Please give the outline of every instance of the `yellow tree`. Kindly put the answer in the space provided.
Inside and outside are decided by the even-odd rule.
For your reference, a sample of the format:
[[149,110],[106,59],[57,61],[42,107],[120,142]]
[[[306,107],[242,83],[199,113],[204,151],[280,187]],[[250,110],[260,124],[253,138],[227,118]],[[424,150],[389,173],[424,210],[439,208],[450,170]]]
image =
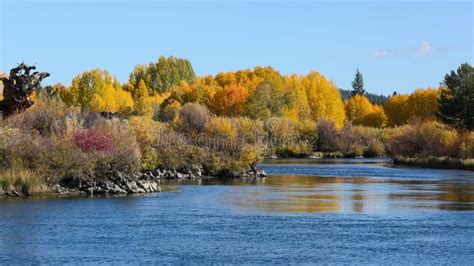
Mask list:
[[384,111],[382,107],[378,105],[374,105],[364,96],[356,94],[356,95],[345,101],[345,106],[347,119],[351,121],[355,125],[360,125],[374,127],[382,127],[386,126],[387,118]]
[[393,126],[405,124],[414,119],[426,120],[427,119],[434,119],[439,109],[438,97],[440,89],[427,88],[429,89],[419,89],[408,95],[392,95],[384,105],[384,110],[387,116],[389,125]]
[[387,125],[387,117],[382,107],[378,105],[373,105],[372,112],[367,115],[366,116],[363,122],[363,125],[373,127],[375,127],[379,128],[384,127]]
[[301,81],[303,86],[305,87],[307,99],[313,120],[317,121],[323,119],[327,119],[334,122],[338,128],[342,127],[345,120],[345,116],[344,105],[341,99],[340,93],[334,83],[329,81],[322,75],[318,72],[311,72],[305,77],[303,77]]
[[151,114],[152,110],[152,109],[148,101],[149,94],[148,93],[148,89],[144,81],[145,80],[140,80],[138,86],[134,91],[132,95],[134,102],[134,108],[136,113],[140,115],[144,115]]
[[[118,112],[126,109],[130,104],[130,96],[128,92],[123,91],[117,79],[113,77],[106,71],[98,69],[92,69],[94,70],[84,72],[73,79],[71,86],[67,89],[60,91],[60,97],[66,104],[83,107],[95,112]],[[124,98],[124,101],[123,101],[119,98]]]
[[438,101],[439,89],[427,88],[429,89],[419,89],[412,93],[409,97],[407,101],[407,105],[409,109],[410,116],[411,118],[415,117],[422,120],[431,119],[435,117],[439,109]]
[[345,107],[347,119],[351,121],[355,125],[363,125],[365,120],[366,120],[367,115],[371,114],[374,110],[373,111],[373,106],[368,99],[364,96],[363,96],[356,94],[356,95],[345,101]]
[[394,126],[401,125],[406,123],[410,117],[410,113],[408,111],[408,101],[409,95],[392,95],[387,101],[384,105],[384,110],[387,117],[389,126]]
[[285,77],[285,84],[286,90],[290,97],[290,102],[287,110],[285,110],[285,117],[293,118],[293,112],[296,112],[296,115],[299,120],[305,120],[311,118],[311,112],[306,94],[305,88],[301,82],[301,78],[297,75],[293,75],[289,77]]

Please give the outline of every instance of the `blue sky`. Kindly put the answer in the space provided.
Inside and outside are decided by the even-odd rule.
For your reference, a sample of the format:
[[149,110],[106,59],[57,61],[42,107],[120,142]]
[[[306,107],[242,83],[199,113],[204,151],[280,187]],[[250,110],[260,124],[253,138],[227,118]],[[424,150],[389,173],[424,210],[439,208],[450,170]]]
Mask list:
[[448,2],[426,1],[415,3],[401,1],[388,3],[351,1],[347,2],[295,1],[290,3],[281,1],[148,1],[74,0],[70,1],[48,0],[1,0],[0,70],[5,72],[19,62],[24,61],[52,74],[44,83],[70,83],[74,76],[83,71],[98,67],[107,69],[124,83],[136,64],[145,63],[156,60],[160,55],[173,55],[190,59],[198,75],[249,68],[259,65],[271,65],[284,74],[298,73],[305,74],[312,70],[316,70],[333,80],[342,88],[349,88],[357,66],[363,74],[367,90],[375,93],[410,92],[417,88],[438,86],[445,73],[464,62],[473,63],[473,16],[474,8],[472,2]]

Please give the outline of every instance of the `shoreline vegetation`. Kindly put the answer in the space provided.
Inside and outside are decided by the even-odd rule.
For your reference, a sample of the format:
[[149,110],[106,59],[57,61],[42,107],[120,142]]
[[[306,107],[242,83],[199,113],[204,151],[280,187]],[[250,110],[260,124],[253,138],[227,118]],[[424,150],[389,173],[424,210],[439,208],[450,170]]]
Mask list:
[[282,75],[271,67],[257,67],[252,70],[220,73],[215,76],[196,77],[189,61],[173,57],[161,57],[157,62],[138,66],[133,70],[127,83],[122,84],[106,71],[98,69],[84,72],[73,79],[70,86],[59,84],[38,89],[27,99],[32,106],[14,114],[3,117],[0,121],[0,193],[17,196],[53,193],[76,195],[159,192],[162,183],[169,179],[192,180],[203,178],[260,178],[266,174],[255,165],[265,158],[315,158],[319,157],[348,158],[395,158],[394,163],[412,166],[450,168],[472,170],[474,152],[472,79],[462,80],[474,72],[467,63],[446,76],[441,88],[420,89],[406,95],[395,94],[387,98],[376,98],[386,102],[372,103],[365,95],[362,74],[357,71],[351,98],[343,100],[337,86],[318,72],[312,72],[305,76],[296,75]]
[[461,170],[474,171],[474,159],[465,159],[446,157],[435,157],[431,156],[426,158],[408,157],[397,157],[392,160],[395,165],[400,165],[405,166],[426,168],[443,169],[450,169]]

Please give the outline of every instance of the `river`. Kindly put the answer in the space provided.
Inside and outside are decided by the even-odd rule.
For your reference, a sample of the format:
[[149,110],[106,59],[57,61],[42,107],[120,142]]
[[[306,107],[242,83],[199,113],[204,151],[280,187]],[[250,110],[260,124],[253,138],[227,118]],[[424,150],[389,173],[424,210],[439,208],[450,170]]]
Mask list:
[[276,160],[260,164],[270,176],[259,180],[202,181],[196,183],[172,185],[176,189],[162,193],[121,197],[0,199],[0,264],[119,263],[182,263],[186,264],[259,263],[273,264],[278,263],[437,263],[470,264],[474,261],[474,172],[463,171],[404,168],[397,168],[382,160]]

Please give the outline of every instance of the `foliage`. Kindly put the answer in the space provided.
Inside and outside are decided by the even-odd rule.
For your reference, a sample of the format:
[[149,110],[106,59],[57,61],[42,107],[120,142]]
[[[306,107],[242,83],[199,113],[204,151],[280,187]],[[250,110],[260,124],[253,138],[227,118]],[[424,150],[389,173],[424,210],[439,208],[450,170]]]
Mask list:
[[388,125],[393,126],[402,125],[414,120],[422,120],[422,121],[435,119],[436,114],[438,111],[438,96],[439,92],[443,88],[437,89],[430,88],[426,89],[419,89],[408,95],[392,95],[385,104],[384,108],[388,121]]
[[[472,114],[470,68],[465,65],[445,78],[445,88],[417,90],[409,95],[392,95],[383,106],[374,104],[366,97],[357,93],[343,102],[339,91],[333,83],[316,71],[304,76],[295,75],[284,76],[269,66],[231,72],[223,72],[215,76],[195,77],[186,60],[171,58],[160,58],[159,62],[137,67],[126,84],[122,85],[106,71],[95,69],[76,76],[69,87],[58,84],[39,91],[35,104],[25,112],[0,121],[0,182],[4,188],[30,192],[48,185],[70,179],[80,181],[100,180],[116,170],[132,173],[142,170],[153,170],[157,168],[180,169],[203,166],[209,173],[237,175],[266,156],[272,155],[298,157],[318,153],[349,157],[361,156],[370,157],[393,156],[399,158],[429,158],[450,157],[441,161],[471,162],[474,155],[474,135],[469,131]],[[435,121],[437,111],[442,120],[451,124],[447,125]],[[449,125],[462,129],[457,131]]]
[[460,143],[458,134],[456,131],[445,126],[432,121],[417,123],[411,125],[407,125],[400,129],[400,131],[389,140],[391,149],[390,152],[393,156],[420,157],[433,156],[448,156],[457,157]]
[[211,117],[210,111],[208,110],[206,106],[196,103],[187,103],[179,110],[179,117],[177,125],[178,130],[185,133],[191,134],[195,134],[203,132],[207,123],[210,121]]
[[244,114],[245,110],[245,103],[247,99],[248,95],[248,91],[245,87],[237,85],[230,85],[218,90],[213,96],[210,101],[210,109],[214,113],[218,115],[229,116],[240,116]]
[[352,96],[361,95],[359,96],[364,96],[365,94],[363,77],[358,68],[357,68],[354,80],[352,82]]
[[158,120],[164,122],[171,122],[175,121],[178,117],[179,111],[181,108],[181,103],[171,98],[168,98],[161,104],[158,116]]
[[356,94],[356,95],[345,101],[345,107],[347,119],[355,125],[362,125],[376,127],[382,127],[386,125],[386,121],[387,119],[384,110],[380,106],[376,105],[372,105],[368,99],[364,96],[361,96]]
[[440,107],[439,114],[440,119],[444,122],[459,128],[471,130],[474,129],[474,68],[465,62],[456,71],[452,71],[445,76],[443,83],[446,87],[442,89],[439,99],[439,103]]
[[156,63],[150,63],[147,65],[137,65],[130,75],[129,82],[129,88],[138,88],[141,80],[143,80],[148,90],[149,95],[162,94],[167,92],[174,86],[178,85],[181,81],[185,81],[191,83],[195,77],[195,74],[190,62],[188,60],[171,56],[167,58],[163,56],[161,56]]
[[318,72],[312,72],[301,79],[301,83],[305,88],[309,106],[311,111],[311,116],[313,120],[317,121],[321,119],[327,119],[333,121],[338,128],[342,126],[345,120],[345,116],[344,105],[341,99],[340,94],[334,83],[329,81]]
[[338,150],[346,157],[355,157],[359,156],[372,157],[380,157],[385,155],[385,149],[384,145],[381,140],[380,134],[380,130],[375,128],[357,126],[353,127],[351,123],[346,123],[339,133],[337,139],[337,144]]
[[107,152],[112,149],[112,145],[110,137],[107,133],[103,133],[96,129],[87,129],[83,130],[79,130],[74,132],[73,136],[73,140],[76,146],[86,153],[91,152],[100,151]]
[[259,84],[251,98],[250,96],[246,107],[247,111],[247,115],[253,119],[262,118],[268,118],[272,116],[283,116],[285,106],[288,105],[289,99],[289,95],[284,92],[281,87],[272,86],[268,80]]
[[[115,170],[133,173],[139,169],[140,155],[136,142],[128,127],[120,120],[107,120],[97,115],[81,112],[74,108],[68,108],[56,100],[47,100],[43,99],[27,111],[1,122],[8,125],[0,138],[0,158],[9,158],[3,161],[2,169],[6,169],[6,173],[27,173],[31,172],[45,184],[50,184],[60,182],[65,179],[86,180],[104,178],[110,171]],[[15,132],[12,136],[9,132]]]
[[62,100],[68,105],[78,106],[94,112],[117,112],[130,113],[133,107],[133,100],[130,93],[122,90],[121,86],[117,79],[112,77],[108,72],[98,69],[92,69],[94,70],[84,72],[73,79],[72,84],[69,88],[59,91],[59,94]]
[[384,109],[388,119],[388,124],[391,126],[395,126],[399,125],[406,124],[409,118],[409,109],[407,104],[409,96],[407,95],[392,95],[387,101],[384,105]]
[[[366,92],[364,96],[366,96],[372,104],[375,104],[382,105],[387,101],[389,97],[382,95]],[[352,97],[352,91],[350,90],[339,89],[341,96],[342,99],[345,100],[350,99],[348,98]]]
[[318,121],[317,126],[317,137],[318,135],[317,142],[317,150],[327,152],[335,151],[337,148],[336,138],[338,133],[337,130],[335,123],[331,121],[322,119],[324,120],[322,120]]

